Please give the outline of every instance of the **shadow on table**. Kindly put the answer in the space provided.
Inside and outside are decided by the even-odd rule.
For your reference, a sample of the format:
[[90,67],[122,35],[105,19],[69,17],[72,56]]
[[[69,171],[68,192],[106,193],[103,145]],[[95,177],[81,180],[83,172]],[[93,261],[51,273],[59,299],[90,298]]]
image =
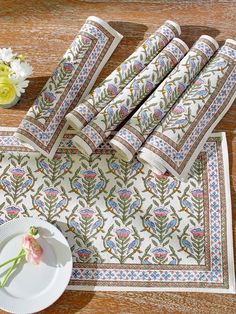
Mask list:
[[[220,33],[220,31],[216,28],[206,26],[188,25],[181,25],[181,30],[182,32],[180,37],[184,40],[189,47],[191,47],[198,38],[202,35],[208,35],[214,38],[216,38]],[[219,44],[220,45],[224,42],[220,41]]]

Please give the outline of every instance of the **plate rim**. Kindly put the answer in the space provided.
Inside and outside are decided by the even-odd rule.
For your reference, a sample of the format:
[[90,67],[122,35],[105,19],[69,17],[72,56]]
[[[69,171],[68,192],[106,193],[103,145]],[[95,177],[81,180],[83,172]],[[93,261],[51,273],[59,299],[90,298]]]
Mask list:
[[[34,304],[37,305],[32,308],[32,306],[26,309],[27,299],[21,299],[24,305],[23,311],[28,311],[31,313],[35,313],[43,310],[47,308],[57,301],[64,292],[69,283],[73,269],[73,259],[71,250],[69,244],[67,240],[61,231],[54,225],[46,220],[42,219],[38,217],[20,217],[7,221],[0,225],[0,235],[4,228],[6,228],[12,224],[23,222],[29,225],[29,226],[35,224],[40,224],[48,230],[51,228],[63,239],[64,243],[68,248],[70,253],[70,258],[64,266],[64,267],[60,268],[63,273],[66,268],[68,270],[66,280],[64,280],[64,284],[60,286],[57,286],[58,279],[56,277],[55,281],[50,289],[55,286],[59,287],[58,291],[54,296],[50,298],[50,293],[48,293],[48,297],[46,299],[44,294],[40,294],[38,298],[36,298]],[[0,309],[9,312],[18,314],[21,309],[19,309],[20,303],[18,307],[16,311],[15,305],[10,305],[9,307],[5,305],[1,305],[1,299],[0,301]],[[16,229],[12,229],[12,236],[19,231]],[[40,302],[46,300],[48,302]],[[1,241],[2,242],[4,241],[4,237]],[[54,236],[55,239],[55,233]]]

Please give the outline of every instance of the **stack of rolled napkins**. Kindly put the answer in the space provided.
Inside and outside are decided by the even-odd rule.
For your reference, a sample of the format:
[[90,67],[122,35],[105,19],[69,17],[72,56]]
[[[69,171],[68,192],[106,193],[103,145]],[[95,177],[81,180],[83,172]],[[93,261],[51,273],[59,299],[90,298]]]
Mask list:
[[[135,157],[147,165],[158,174],[169,172],[181,180],[186,180],[191,167],[212,131],[231,106],[236,96],[236,41],[228,39],[220,49],[216,40],[209,36],[203,35],[197,40],[190,50],[182,39],[176,38],[181,34],[180,26],[172,21],[167,21],[159,28],[121,64],[89,95],[88,92],[101,69],[121,39],[121,35],[111,28],[107,23],[96,18],[89,18],[86,23],[90,26],[80,32],[80,37],[67,53],[52,77],[48,82],[21,124],[16,134],[20,139],[35,147],[50,158],[54,155],[64,131],[69,125],[76,130],[77,134],[73,137],[73,143],[82,154],[90,155],[95,152],[97,148],[109,139],[111,145],[116,152],[117,157],[129,162]],[[94,45],[87,39],[98,34],[99,29],[103,36],[103,40],[96,38],[96,43],[100,40],[99,46]],[[61,66],[68,75],[68,79],[62,82],[62,87],[58,89],[58,80],[61,81]],[[87,71],[83,72],[84,63],[87,63]]]

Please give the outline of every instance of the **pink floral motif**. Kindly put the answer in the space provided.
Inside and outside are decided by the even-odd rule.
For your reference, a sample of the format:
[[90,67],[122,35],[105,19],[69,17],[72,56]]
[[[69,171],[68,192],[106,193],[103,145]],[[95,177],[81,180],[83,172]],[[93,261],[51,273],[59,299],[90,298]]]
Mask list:
[[59,190],[55,188],[51,187],[44,189],[44,192],[49,199],[51,199],[56,198],[59,193]]
[[203,190],[199,188],[197,189],[195,189],[191,191],[192,196],[198,198],[198,199],[202,199],[203,197]]
[[43,254],[43,250],[38,241],[31,235],[28,234],[23,237],[23,241],[22,246],[25,252],[25,256],[27,261],[30,262],[35,265],[40,263],[42,259]]
[[178,115],[183,113],[184,111],[185,113],[185,108],[183,106],[177,105],[179,106],[174,107],[172,111],[176,114],[178,114]]
[[90,39],[85,36],[81,35],[81,36],[83,43],[88,44],[90,44]]
[[116,228],[116,232],[115,230],[117,237],[121,240],[123,240],[128,238],[131,232],[128,228],[118,228],[117,230]]
[[97,175],[96,171],[92,170],[84,170],[83,173],[82,172],[84,178],[90,181],[91,180],[93,180]]
[[163,259],[168,255],[169,251],[168,249],[161,247],[155,247],[152,251],[153,255],[154,253],[155,258],[159,259]]
[[199,78],[200,79],[198,79],[192,84],[199,86],[205,83],[205,81],[204,80]]
[[134,61],[134,63],[133,68],[136,73],[139,73],[144,67],[143,63],[139,61]]
[[53,158],[55,160],[61,160],[62,158],[62,154],[58,153],[56,153]]
[[164,181],[168,178],[168,174],[166,173],[164,174],[155,174],[155,179],[160,181]]
[[81,248],[79,249],[75,252],[78,256],[80,259],[84,261],[89,259],[91,256],[93,252],[91,252],[93,251],[86,248]]
[[163,111],[160,109],[155,109],[153,115],[154,119],[158,121],[163,117]]
[[177,90],[178,88],[178,93],[181,94],[185,91],[186,87],[186,85],[182,83],[178,83],[178,87]]
[[55,101],[56,97],[52,92],[44,92],[44,97],[45,101],[49,103],[53,103]]
[[5,209],[7,213],[7,214],[11,219],[16,218],[21,210],[20,208],[14,205],[12,205],[5,208]]
[[114,97],[118,94],[118,90],[116,86],[113,84],[108,84],[108,86],[107,90],[108,94],[112,96],[113,97]]
[[132,192],[130,190],[126,189],[120,189],[118,192],[119,197],[122,199],[126,200],[130,198],[132,194]]
[[145,87],[145,89],[146,93],[150,93],[153,89],[153,83],[149,81],[147,81]]
[[10,171],[14,178],[17,178],[15,179],[23,177],[25,174],[25,173],[24,169],[15,167],[14,169],[13,167]]
[[70,73],[74,70],[74,66],[70,63],[66,63],[68,62],[64,63],[63,67],[65,71],[65,72]]
[[80,211],[79,212],[82,218],[89,219],[95,215],[95,211],[93,209],[89,208],[82,208],[78,210]]
[[163,207],[158,208],[154,209],[154,213],[157,218],[160,218],[165,217],[169,214],[169,210]]
[[197,238],[201,238],[204,237],[204,229],[200,227],[196,227],[190,230],[191,234],[192,232],[193,237]]
[[120,109],[119,113],[121,118],[124,118],[128,115],[129,111],[126,107],[122,105],[120,108]]

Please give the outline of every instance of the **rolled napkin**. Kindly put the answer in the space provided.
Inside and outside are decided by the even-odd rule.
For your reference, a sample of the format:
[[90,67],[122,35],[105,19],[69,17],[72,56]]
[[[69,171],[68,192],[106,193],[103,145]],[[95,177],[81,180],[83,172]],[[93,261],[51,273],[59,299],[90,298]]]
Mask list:
[[131,161],[134,156],[139,150],[142,145],[163,117],[169,110],[191,82],[197,75],[212,56],[218,48],[218,43],[210,36],[204,35],[200,37],[187,54],[162,83],[157,88],[154,92],[142,105],[125,125],[119,131],[111,141],[110,143],[117,152],[117,154],[122,160]]
[[152,92],[152,91],[185,55],[187,53],[188,49],[187,45],[181,40],[177,38],[174,38],[149,64],[146,68],[135,77],[122,91],[119,95],[115,98],[88,124],[73,138],[73,142],[78,149],[83,153],[90,156],[105,140],[110,134],[128,115],[146,96]]
[[47,157],[52,158],[57,150],[60,141],[68,126],[65,117],[67,113],[71,111],[80,100],[87,96],[100,72],[107,61],[122,38],[122,36],[103,20],[95,17],[89,17],[81,29],[71,46],[67,51],[53,74],[49,79],[39,95],[21,123],[15,134],[16,137],[30,145]]
[[196,79],[185,93],[177,102],[161,123],[147,140],[138,156],[139,160],[143,161],[149,164],[152,170],[160,174],[167,170],[181,180],[186,180],[191,167],[212,131],[228,110],[233,103],[236,97],[236,41],[228,39]]
[[84,126],[91,121],[93,117],[97,115],[110,101],[114,99],[131,80],[139,73],[143,70],[143,69],[172,39],[181,34],[180,26],[175,22],[167,20],[160,28],[147,39],[145,41],[142,45],[119,66],[89,95],[85,98],[83,102],[78,104],[75,109],[66,116],[66,118],[71,126],[78,131]]

